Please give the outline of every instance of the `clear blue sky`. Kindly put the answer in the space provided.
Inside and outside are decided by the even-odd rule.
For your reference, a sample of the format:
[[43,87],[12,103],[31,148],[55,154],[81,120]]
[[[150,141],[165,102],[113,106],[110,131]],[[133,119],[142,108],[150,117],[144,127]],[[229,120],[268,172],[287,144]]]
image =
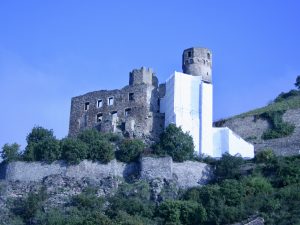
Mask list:
[[238,0],[212,0],[208,1],[196,0],[143,0],[110,1],[92,0],[42,0],[0,0],[0,96],[1,100],[0,121],[0,144],[16,142],[25,147],[25,138],[35,124],[53,130],[58,138],[66,136],[68,131],[69,114],[71,97],[95,90],[120,88],[128,83],[128,73],[134,68],[143,66],[151,67],[155,70],[160,81],[164,81],[174,70],[181,71],[181,56],[183,49],[193,46],[208,47],[213,51],[214,115],[215,119],[223,118],[265,105],[280,92],[292,89],[296,77],[300,72],[300,1],[296,0]]

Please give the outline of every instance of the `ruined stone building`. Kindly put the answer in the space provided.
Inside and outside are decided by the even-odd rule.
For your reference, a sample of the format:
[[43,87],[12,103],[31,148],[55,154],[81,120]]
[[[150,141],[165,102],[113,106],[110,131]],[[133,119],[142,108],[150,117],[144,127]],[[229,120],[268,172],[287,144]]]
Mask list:
[[213,108],[212,61],[212,54],[210,50],[206,48],[190,48],[183,51],[182,59],[182,66],[183,72],[174,72],[166,82],[159,85],[157,78],[151,69],[142,68],[133,70],[129,75],[129,85],[119,90],[113,90],[109,91],[105,90],[96,91],[72,98],[69,131],[69,136],[76,136],[81,130],[89,128],[95,128],[101,132],[113,132],[120,133],[127,137],[134,137],[141,138],[150,143],[158,139],[160,133],[171,123],[182,127],[183,131],[189,132],[193,139],[195,147],[195,152],[199,155],[208,155],[214,157],[219,157],[226,152],[234,155],[238,153],[244,157],[251,158],[254,156],[254,147],[250,144],[234,133],[228,128],[216,128],[212,126],[213,122]]
[[150,68],[143,68],[133,70],[129,75],[129,85],[117,90],[103,90],[86,93],[86,94],[72,98],[69,131],[69,136],[75,136],[84,129],[89,128],[95,128],[101,132],[111,132],[120,133],[127,137],[133,137],[142,138],[148,141],[156,140],[164,127],[164,114],[160,113],[160,99],[163,93],[163,84],[158,88],[158,79]]

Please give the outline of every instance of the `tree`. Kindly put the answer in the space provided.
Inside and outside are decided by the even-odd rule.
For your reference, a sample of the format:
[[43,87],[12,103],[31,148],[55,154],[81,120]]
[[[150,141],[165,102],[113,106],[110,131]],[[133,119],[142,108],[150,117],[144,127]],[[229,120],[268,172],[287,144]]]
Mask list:
[[300,91],[300,75],[298,75],[296,79],[295,85]]
[[61,141],[61,143],[62,159],[63,159],[72,164],[74,164],[78,163],[82,160],[87,158],[88,146],[87,144],[78,139],[72,138],[66,138]]
[[44,139],[33,145],[34,159],[36,161],[45,161],[49,163],[50,163],[61,158],[61,150],[59,142],[55,137],[48,137]]
[[87,158],[88,159],[95,161],[99,161],[102,163],[106,163],[113,159],[114,157],[114,149],[112,145],[109,141],[107,136],[101,133],[95,129],[88,129],[83,131],[78,135],[78,139],[82,141],[88,145],[88,149]]
[[[35,126],[30,133],[26,136],[27,145],[24,152],[23,156],[25,160],[29,161],[44,160],[39,157],[43,157],[44,151],[42,148],[46,146],[48,141],[53,147],[55,149],[51,149],[51,153],[49,154],[52,154],[52,152],[57,152],[59,147],[56,139],[54,135],[53,136],[53,131],[51,130],[46,129],[40,126]],[[51,155],[49,159],[53,158],[52,157]]]
[[175,161],[181,162],[185,160],[188,160],[193,158],[194,150],[194,146],[192,137],[187,132],[183,132],[181,127],[176,127],[176,125],[172,124],[171,123],[161,135],[159,143],[154,147],[154,150],[156,154],[161,155],[170,155],[173,159]]
[[19,159],[19,151],[20,145],[16,144],[18,143],[14,143],[10,145],[9,144],[5,144],[2,148],[1,155],[2,159],[6,162],[9,162],[14,161]]
[[112,144],[106,140],[103,140],[99,139],[94,141],[93,142],[90,146],[89,150],[88,151],[88,159],[95,161],[98,161],[102,163],[107,163],[113,159],[114,159],[114,150]]
[[119,149],[120,150],[116,151],[116,158],[120,161],[128,163],[129,162],[134,161],[138,159],[140,155],[143,151],[145,147],[144,143],[140,140],[123,140],[119,147]]

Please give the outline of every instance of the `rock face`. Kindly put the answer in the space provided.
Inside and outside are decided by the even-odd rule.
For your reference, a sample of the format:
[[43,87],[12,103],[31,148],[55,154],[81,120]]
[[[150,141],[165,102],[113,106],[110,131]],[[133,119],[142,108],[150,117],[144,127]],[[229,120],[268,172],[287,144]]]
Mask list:
[[254,144],[255,151],[258,152],[267,148],[271,149],[278,155],[288,156],[289,155],[295,155],[300,153],[300,109],[294,109],[290,110],[287,110],[283,116],[283,120],[290,123],[295,125],[295,129],[292,135],[286,137],[274,139],[266,140],[262,140],[261,137],[264,131],[266,131],[269,127],[267,120],[257,119],[253,116],[248,116],[241,118],[234,118],[226,120],[222,125],[224,127],[228,127],[238,134],[244,139]]

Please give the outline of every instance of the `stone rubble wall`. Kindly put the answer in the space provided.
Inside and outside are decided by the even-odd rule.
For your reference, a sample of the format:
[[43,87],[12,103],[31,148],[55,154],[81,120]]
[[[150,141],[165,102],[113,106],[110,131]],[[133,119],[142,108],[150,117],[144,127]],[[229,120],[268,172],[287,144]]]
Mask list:
[[262,134],[269,128],[269,123],[265,120],[257,119],[253,116],[248,116],[241,118],[240,117],[228,119],[222,126],[227,127],[231,129],[240,136],[247,141],[253,144],[256,152],[261,151],[265,149],[272,149],[277,155],[281,155],[285,156],[294,155],[300,154],[300,109],[292,109],[285,112],[283,116],[283,121],[288,122],[295,125],[295,129],[292,135],[286,137],[274,139],[266,140],[261,139]]
[[212,177],[213,173],[212,172],[212,168],[208,165],[204,163],[192,161],[187,161],[179,163],[173,162],[172,157],[156,158],[148,157],[144,157],[141,161],[141,179],[150,180],[157,179],[155,178],[170,180],[175,180],[178,186],[184,189],[194,187],[201,185],[207,184]]
[[198,162],[188,161],[177,163],[173,162],[171,157],[156,158],[152,157],[142,157],[139,163],[134,163],[126,164],[113,160],[107,164],[102,164],[85,160],[77,165],[67,165],[65,162],[59,161],[49,164],[38,162],[21,162],[19,161],[10,163],[4,168],[2,172],[4,175],[6,181],[35,182],[40,182],[50,176],[60,175],[63,177],[78,180],[85,178],[88,178],[94,180],[100,180],[109,177],[121,177],[126,178],[134,174],[139,174],[141,179],[149,181],[156,179],[175,181],[180,188],[188,188],[206,184],[212,178],[212,169],[207,164]]
[[135,171],[137,166],[135,163],[127,164],[119,162],[113,160],[107,164],[102,164],[85,160],[77,165],[67,165],[66,163],[59,161],[49,164],[44,163],[40,162],[20,162],[20,161],[9,163],[7,166],[5,174],[5,180],[10,181],[19,181],[23,182],[42,181],[46,177],[53,175],[61,175],[65,177],[72,178],[80,179],[86,177],[93,179],[102,179],[108,177],[121,177],[128,176],[131,172]]

